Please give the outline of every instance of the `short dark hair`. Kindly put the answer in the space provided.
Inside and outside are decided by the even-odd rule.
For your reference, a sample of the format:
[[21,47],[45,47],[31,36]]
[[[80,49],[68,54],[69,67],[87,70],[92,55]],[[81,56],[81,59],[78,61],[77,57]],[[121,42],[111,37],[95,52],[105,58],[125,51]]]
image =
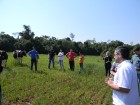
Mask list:
[[33,46],[32,49],[35,49],[35,46]]
[[124,46],[120,46],[116,48],[115,51],[120,54],[121,54],[124,59],[129,59],[129,51],[128,47]]
[[140,48],[136,46],[137,47],[134,47],[133,51],[136,52],[134,51],[139,51],[140,49]]

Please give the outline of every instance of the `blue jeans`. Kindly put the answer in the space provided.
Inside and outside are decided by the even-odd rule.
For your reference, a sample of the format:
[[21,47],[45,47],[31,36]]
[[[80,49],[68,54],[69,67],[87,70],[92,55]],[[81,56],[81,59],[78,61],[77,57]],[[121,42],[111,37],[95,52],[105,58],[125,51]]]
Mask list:
[[61,69],[64,68],[63,64],[63,60],[59,60],[60,67]]
[[49,62],[48,67],[50,70],[51,63],[52,61],[53,67],[54,69],[54,58],[49,58]]

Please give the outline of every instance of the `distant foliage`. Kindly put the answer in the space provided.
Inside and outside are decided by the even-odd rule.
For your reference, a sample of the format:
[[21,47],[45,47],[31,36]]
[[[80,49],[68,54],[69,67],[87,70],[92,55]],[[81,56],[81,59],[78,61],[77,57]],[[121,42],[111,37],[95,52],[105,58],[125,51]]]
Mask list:
[[103,56],[106,51],[110,51],[111,53],[112,56],[114,52],[114,50],[117,46],[121,46],[124,45],[129,47],[131,51],[131,55],[133,47],[138,46],[140,46],[140,44],[133,45],[131,41],[130,45],[129,45],[117,40],[116,41],[112,41],[110,40],[106,42],[99,42],[97,43],[95,38],[92,39],[94,40],[87,40],[84,42],[75,42],[74,40],[75,34],[71,33],[69,36],[71,37],[66,37],[62,39],[58,39],[58,38],[52,36],[52,37],[46,35],[38,36],[35,37],[35,33],[33,31],[32,33],[31,27],[27,25],[23,25],[24,30],[21,32],[15,32],[18,33],[18,38],[15,39],[14,37],[7,34],[4,33],[6,32],[1,32],[0,35],[0,50],[4,50],[10,52],[11,52],[18,49],[20,50],[24,50],[28,52],[30,49],[31,51],[32,46],[35,46],[39,53],[45,54],[46,52],[46,55],[51,48],[53,48],[57,54],[61,48],[66,54],[70,49],[73,49],[76,53],[83,52],[84,55],[99,55]]

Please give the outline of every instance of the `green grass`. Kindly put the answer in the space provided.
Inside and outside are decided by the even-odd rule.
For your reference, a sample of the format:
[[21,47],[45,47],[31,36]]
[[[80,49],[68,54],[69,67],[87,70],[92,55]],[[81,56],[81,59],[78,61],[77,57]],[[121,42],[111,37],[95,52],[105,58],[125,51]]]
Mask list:
[[[2,87],[3,97],[2,101],[3,105],[29,105],[27,104],[34,105],[110,105],[112,100],[111,99],[111,89],[110,89],[105,85],[104,80],[105,76],[104,70],[103,61],[101,57],[93,56],[85,56],[84,69],[84,71],[80,74],[79,75],[79,71],[78,56],[75,60],[75,70],[74,72],[69,70],[68,60],[66,57],[64,60],[65,71],[61,70],[60,69],[59,64],[56,64],[54,69],[49,70],[47,67],[48,63],[48,56],[46,55],[40,54],[40,57],[38,65],[38,70],[37,72],[33,71],[30,70],[30,60],[29,56],[23,58],[23,64],[19,65],[16,60],[12,57],[12,53],[8,53],[9,57],[7,64],[8,70],[4,69],[3,73],[0,75],[1,77],[1,81]],[[55,59],[57,62],[57,57]]]

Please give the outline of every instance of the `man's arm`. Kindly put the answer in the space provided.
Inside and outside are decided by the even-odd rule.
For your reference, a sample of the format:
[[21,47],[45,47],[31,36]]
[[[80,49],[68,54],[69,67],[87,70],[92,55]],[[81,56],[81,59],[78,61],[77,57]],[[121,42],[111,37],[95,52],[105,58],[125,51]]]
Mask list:
[[65,54],[62,53],[58,53],[58,57],[61,57]]
[[113,83],[113,79],[109,79],[105,80],[105,82],[111,89],[125,93],[129,93],[130,89],[126,88],[119,87],[119,86]]
[[66,53],[66,57],[68,57],[69,53],[70,52]]
[[27,54],[30,56],[30,50]]

